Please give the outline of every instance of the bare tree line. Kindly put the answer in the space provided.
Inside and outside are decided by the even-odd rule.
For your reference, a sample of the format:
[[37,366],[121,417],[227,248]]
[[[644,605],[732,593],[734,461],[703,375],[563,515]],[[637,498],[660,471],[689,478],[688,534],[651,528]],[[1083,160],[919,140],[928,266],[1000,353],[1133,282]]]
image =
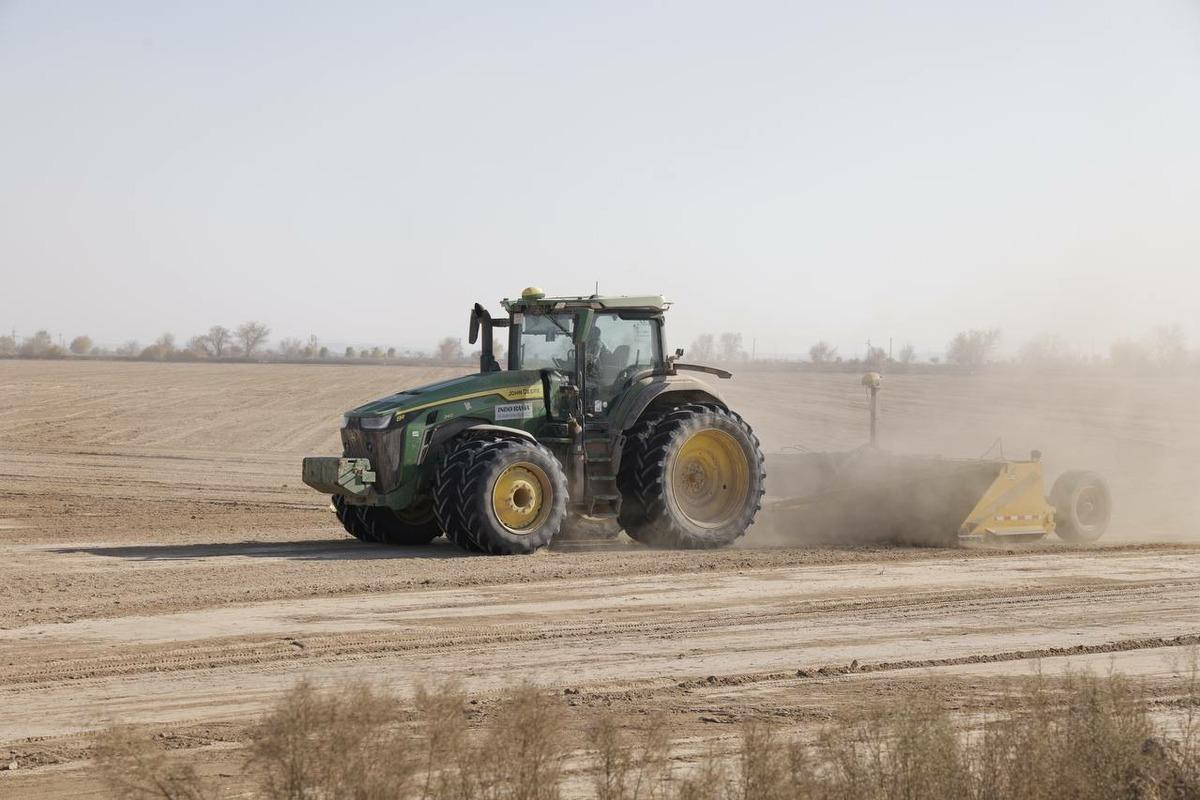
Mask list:
[[[914,344],[906,342],[893,355],[889,350],[869,343],[861,353],[845,357],[827,340],[819,340],[809,347],[807,362],[797,359],[763,359],[770,362],[789,363],[805,363],[815,368],[835,370],[864,368],[873,369],[945,368],[973,371],[1000,364],[1012,364],[1033,368],[1060,368],[1108,365],[1126,371],[1143,371],[1200,366],[1200,352],[1189,349],[1185,333],[1179,324],[1157,326],[1143,339],[1120,339],[1110,344],[1106,355],[1085,355],[1073,349],[1058,336],[1050,334],[1036,336],[1022,344],[1014,357],[1002,359],[996,355],[1002,336],[1001,330],[994,328],[965,330],[956,334],[941,352],[921,360]],[[685,353],[685,360],[699,362],[738,363],[750,358],[742,346],[743,334],[726,332],[716,336],[708,332],[697,336]]]
[[430,352],[399,350],[393,346],[346,347],[337,351],[321,343],[314,334],[306,338],[284,337],[270,348],[271,329],[265,324],[251,320],[233,328],[215,324],[204,333],[191,336],[181,347],[174,333],[165,332],[147,346],[133,339],[113,348],[99,347],[88,334],[75,336],[67,346],[56,342],[48,330],[41,330],[20,340],[15,334],[0,336],[0,357],[47,358],[85,357],[134,359],[148,361],[253,360],[262,361],[306,361],[387,360],[461,362],[466,360],[461,339],[447,337],[438,342]]
[[[805,364],[812,368],[833,370],[943,368],[976,371],[998,363],[1045,369],[1108,365],[1130,373],[1200,366],[1200,354],[1190,349],[1182,326],[1175,324],[1158,326],[1142,339],[1121,339],[1110,343],[1106,355],[1085,355],[1074,350],[1059,337],[1051,334],[1039,335],[1021,344],[1014,357],[999,359],[996,352],[1002,336],[999,329],[972,329],[958,332],[940,353],[921,359],[914,345],[906,342],[893,354],[881,347],[869,345],[859,354],[844,356],[826,340],[818,340],[808,350],[808,362],[798,359],[758,359],[758,363]],[[305,339],[285,337],[269,348],[271,328],[253,319],[232,329],[218,324],[178,345],[174,334],[166,331],[147,347],[132,339],[112,349],[98,347],[88,335],[76,335],[68,344],[60,337],[58,343],[47,329],[19,340],[15,335],[0,335],[0,357],[50,358],[69,357],[110,357],[155,361],[238,360],[301,361],[394,361],[466,363],[479,355],[465,352],[461,338],[446,336],[429,351],[398,350],[392,346],[347,347],[335,351],[312,335]],[[735,364],[750,361],[741,332],[726,331],[719,334],[705,333],[695,337],[685,353],[685,361]],[[495,342],[497,358],[503,355],[503,341]]]

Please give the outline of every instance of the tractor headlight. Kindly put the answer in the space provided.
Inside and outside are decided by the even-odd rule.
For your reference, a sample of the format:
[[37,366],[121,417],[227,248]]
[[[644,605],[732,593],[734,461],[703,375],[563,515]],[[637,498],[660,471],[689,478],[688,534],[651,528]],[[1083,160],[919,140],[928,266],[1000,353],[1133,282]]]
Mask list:
[[365,430],[380,430],[388,427],[392,419],[392,413],[380,416],[368,417],[363,417],[359,419],[360,426]]

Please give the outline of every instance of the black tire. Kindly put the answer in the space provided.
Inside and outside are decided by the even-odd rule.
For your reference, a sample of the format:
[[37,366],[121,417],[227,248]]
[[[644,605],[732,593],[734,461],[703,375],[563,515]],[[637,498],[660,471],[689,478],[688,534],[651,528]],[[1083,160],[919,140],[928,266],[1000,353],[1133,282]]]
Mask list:
[[[468,550],[500,555],[531,553],[549,544],[561,527],[566,513],[567,495],[566,477],[559,461],[545,446],[523,439],[469,438],[453,444],[441,460],[433,481],[434,513],[448,538]],[[528,514],[528,524],[508,524],[500,517],[506,502],[510,514]],[[511,481],[512,491],[508,498],[498,499],[504,492],[501,479]]]
[[[750,426],[736,413],[715,405],[686,404],[638,422],[627,436],[618,475],[622,501],[619,522],[630,537],[650,546],[685,549],[707,549],[727,546],[746,533],[760,509],[765,481],[764,459],[760,445]],[[690,498],[681,491],[691,476],[685,476],[678,486],[673,486],[671,477],[683,447],[700,434],[726,452],[726,471],[699,469],[697,494]],[[718,507],[712,515],[697,515],[698,498],[703,490]],[[682,468],[696,469],[691,461]]]
[[332,497],[336,515],[348,533],[365,542],[404,546],[425,545],[442,534],[430,506],[406,512],[398,512],[386,507],[350,505],[339,494]]
[[1064,541],[1082,543],[1097,541],[1105,532],[1111,519],[1112,504],[1110,491],[1106,482],[1095,472],[1078,470],[1065,472],[1054,482],[1048,502],[1055,507],[1056,532]]

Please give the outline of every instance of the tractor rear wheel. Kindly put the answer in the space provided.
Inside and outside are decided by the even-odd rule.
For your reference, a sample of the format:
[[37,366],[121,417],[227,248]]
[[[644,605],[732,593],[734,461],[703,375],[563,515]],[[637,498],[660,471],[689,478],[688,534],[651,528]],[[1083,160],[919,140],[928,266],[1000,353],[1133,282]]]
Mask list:
[[717,405],[685,405],[639,423],[630,433],[620,465],[618,485],[623,497],[619,520],[629,537],[651,546],[690,549],[714,548],[729,545],[747,532],[761,506],[765,477],[761,447],[749,425],[737,414]]
[[442,459],[433,481],[434,509],[437,519],[450,539],[466,549],[500,555],[530,553],[547,545],[560,529],[566,513],[567,491],[565,474],[557,458],[545,447],[531,440],[502,439],[467,439],[453,446]]
[[1048,502],[1055,507],[1056,532],[1064,541],[1084,543],[1097,541],[1107,529],[1111,516],[1111,494],[1105,481],[1095,472],[1078,470],[1065,472],[1054,482]]
[[411,511],[399,512],[386,507],[370,506],[357,506],[349,504],[339,495],[334,495],[332,500],[337,518],[352,536],[366,542],[407,546],[427,544],[442,533],[430,507],[420,508]]

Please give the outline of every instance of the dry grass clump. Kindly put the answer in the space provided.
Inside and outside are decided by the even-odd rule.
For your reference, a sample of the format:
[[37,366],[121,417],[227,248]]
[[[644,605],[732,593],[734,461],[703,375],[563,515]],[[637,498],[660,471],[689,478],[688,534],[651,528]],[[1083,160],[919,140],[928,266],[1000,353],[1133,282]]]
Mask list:
[[126,800],[213,800],[219,796],[218,788],[199,776],[193,766],[171,757],[148,736],[141,735],[129,727],[113,727],[99,734],[95,743],[94,756],[102,777],[114,796]]
[[323,692],[304,681],[290,691],[264,720],[247,766],[257,774],[263,797],[281,800],[307,800],[311,798],[356,798],[360,800],[383,800],[411,795],[418,768],[403,723],[403,708],[395,697],[362,684]]
[[363,685],[321,693],[303,683],[289,694],[265,720],[249,766],[260,775],[261,796],[273,800],[310,800],[314,798],[352,798],[356,800],[379,800],[411,797],[426,800],[557,800],[562,777],[564,709],[561,703],[533,687],[520,686],[502,696],[491,721],[480,736],[471,736],[467,697],[456,685],[418,691],[412,712],[404,709],[395,697]]
[[[614,715],[601,715],[583,730],[581,756],[596,800],[794,800],[1062,800],[1105,797],[1156,800],[1200,798],[1200,687],[1194,677],[1188,695],[1172,703],[1182,711],[1183,722],[1168,735],[1153,723],[1140,687],[1122,678],[1072,675],[1059,682],[1040,678],[1007,696],[1003,711],[980,724],[928,703],[900,701],[864,710],[802,739],[759,721],[743,725],[733,754],[712,751],[693,765],[675,763],[667,718],[653,717],[635,729],[623,727]],[[472,718],[467,696],[455,686],[421,690],[409,707],[388,693],[361,685],[323,691],[302,683],[286,695],[264,720],[247,764],[247,775],[258,788],[255,796],[272,800],[371,800],[387,798],[430,800],[559,800],[566,780],[564,762],[572,741],[563,701],[526,685],[505,693],[484,721]],[[220,795],[188,766],[173,761],[151,743],[118,728],[100,738],[95,755],[113,793],[129,800],[212,800]]]
[[622,727],[612,715],[597,718],[587,729],[586,738],[595,762],[593,789],[596,800],[657,800],[671,797],[671,772],[669,727],[665,715],[652,716],[638,736]]

